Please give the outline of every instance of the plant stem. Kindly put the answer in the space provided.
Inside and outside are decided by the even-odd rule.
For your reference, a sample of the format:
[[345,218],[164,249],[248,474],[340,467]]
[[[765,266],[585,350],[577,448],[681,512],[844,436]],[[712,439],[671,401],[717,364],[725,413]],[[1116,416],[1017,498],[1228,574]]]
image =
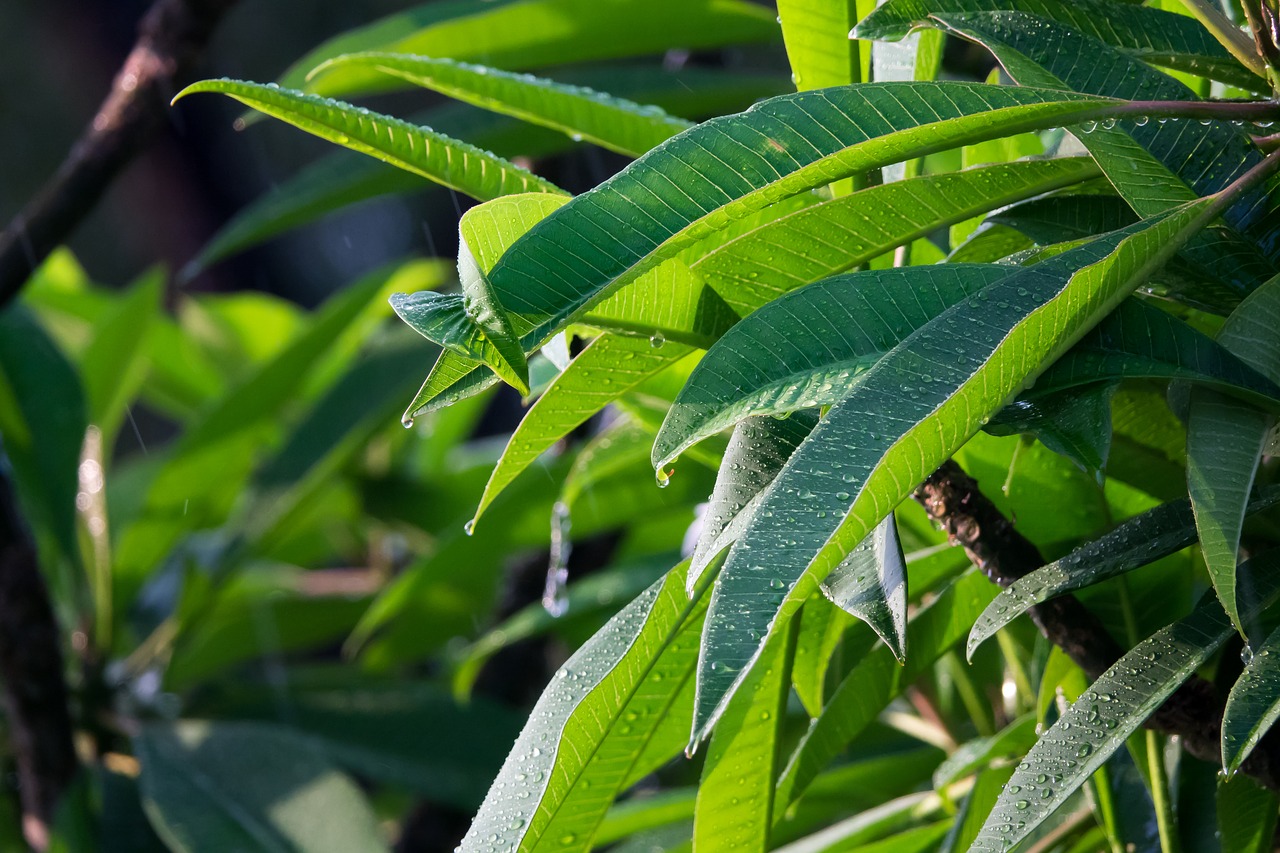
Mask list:
[[1251,39],[1237,27],[1217,8],[1205,0],[1181,0],[1185,8],[1238,60],[1250,71],[1263,79],[1267,79],[1266,67],[1262,59],[1257,53]]
[[0,235],[0,309],[21,290],[28,277],[56,246],[63,242],[94,206],[117,175],[166,123],[169,99],[196,64],[219,21],[236,0],[157,0],[140,22],[138,39],[114,80],[110,92],[55,174]]

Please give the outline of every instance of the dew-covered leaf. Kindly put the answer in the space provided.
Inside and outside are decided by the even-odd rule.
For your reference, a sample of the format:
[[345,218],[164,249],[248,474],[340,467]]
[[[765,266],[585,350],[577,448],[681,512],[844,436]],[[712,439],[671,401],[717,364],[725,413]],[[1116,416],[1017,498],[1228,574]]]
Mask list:
[[[1124,522],[1108,533],[1082,546],[1060,559],[1016,580],[999,595],[974,623],[966,648],[970,657],[978,646],[1031,607],[1060,595],[1095,584],[1169,556],[1195,543],[1196,531],[1190,500],[1183,499],[1155,507]],[[1248,513],[1257,513],[1280,503],[1280,488],[1273,487],[1261,492],[1248,506]]]
[[[666,716],[680,713],[672,707],[692,674],[705,594],[689,599],[684,591],[686,564],[680,565],[627,606],[563,665],[539,700],[462,843],[462,851],[484,850],[492,846],[515,850],[590,850],[595,830]],[[671,753],[678,751],[679,741],[669,744]]]
[[1089,158],[1061,158],[985,166],[962,172],[917,177],[867,188],[779,217],[725,244],[692,264],[739,314],[743,316],[790,290],[863,264],[875,257],[946,226],[1018,200],[1083,181],[1099,173]]
[[1222,723],[1222,750],[1224,771],[1233,775],[1249,756],[1260,740],[1280,716],[1280,628],[1271,633],[1257,649],[1253,650],[1244,671],[1230,691]]
[[699,241],[762,208],[870,169],[966,142],[1108,114],[1125,108],[1116,101],[1028,89],[956,83],[899,83],[821,90],[765,100],[744,113],[709,120],[664,143],[606,182],[577,197],[529,231],[506,252],[489,276],[499,301],[506,306],[527,353],[561,330],[573,317]]
[[[1017,271],[942,312],[883,356],[814,429],[765,492],[751,527],[733,545],[713,592],[700,657],[695,741],[706,735],[772,631],[785,624],[822,579],[904,498],[1033,377],[1056,359],[1216,215],[1248,183],[1240,183],[1230,193],[1199,201]],[[655,451],[655,465],[668,463],[670,442]],[[668,418],[678,417],[679,402]]]
[[370,52],[343,55],[319,67],[316,72],[323,73],[324,69],[345,67],[370,70],[431,89],[453,98],[568,134],[576,141],[589,141],[622,154],[638,156],[692,125],[687,120],[669,115],[657,108],[645,106],[586,88],[562,84],[547,79],[515,74],[488,67],[423,56]]
[[516,165],[474,146],[399,119],[342,102],[264,84],[224,79],[200,81],[185,88],[174,100],[201,92],[222,93],[253,108],[321,138],[378,159],[483,201],[510,194],[530,192],[563,193],[555,185]]
[[[1091,685],[1041,738],[1016,769],[971,850],[1004,853],[1025,838],[1072,795],[1181,684],[1199,668],[1233,632],[1232,625],[1214,595],[1208,593],[1189,616],[1168,626],[1137,645]],[[1269,606],[1280,592],[1280,576],[1275,575],[1280,553],[1273,552],[1254,558],[1248,566],[1256,582],[1257,598],[1247,602],[1252,615]]]

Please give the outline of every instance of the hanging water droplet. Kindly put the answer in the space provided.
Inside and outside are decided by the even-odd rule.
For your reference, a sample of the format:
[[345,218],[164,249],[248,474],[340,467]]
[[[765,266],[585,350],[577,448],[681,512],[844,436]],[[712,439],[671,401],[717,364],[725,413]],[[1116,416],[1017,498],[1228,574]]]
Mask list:
[[1242,648],[1240,654],[1240,658],[1243,665],[1248,666],[1252,664],[1254,656],[1254,652],[1250,645],[1246,644]]
[[656,484],[660,488],[667,488],[670,484],[670,478],[674,473],[674,469],[668,470],[658,469],[655,473]]
[[472,536],[474,532],[475,522],[474,518],[467,521],[464,525],[464,533],[468,536]]
[[557,501],[553,508],[551,523],[550,554],[548,569],[542,600],[543,607],[552,617],[561,617],[568,610],[567,582],[568,574],[567,561],[572,547],[567,534],[571,527],[568,507],[563,501]]

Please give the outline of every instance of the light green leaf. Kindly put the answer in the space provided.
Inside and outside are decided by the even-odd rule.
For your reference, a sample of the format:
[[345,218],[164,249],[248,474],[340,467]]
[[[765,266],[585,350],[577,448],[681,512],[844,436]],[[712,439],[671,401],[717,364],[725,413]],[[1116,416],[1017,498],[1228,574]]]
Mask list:
[[115,310],[96,325],[93,339],[87,344],[80,357],[81,373],[87,400],[89,422],[101,429],[104,448],[113,449],[116,434],[147,373],[147,343],[152,324],[159,316],[166,275],[162,270],[155,270],[131,286]]
[[280,78],[283,85],[335,96],[386,89],[390,81],[384,75],[360,69],[336,67],[305,82],[306,73],[326,59],[359,50],[373,50],[475,61],[515,70],[590,61],[645,56],[676,48],[698,48],[777,39],[777,27],[772,13],[754,4],[732,0],[510,0],[478,7],[472,2],[431,3],[381,20],[327,42],[299,60]]
[[779,217],[720,247],[692,264],[740,315],[745,315],[785,292],[851,268],[948,225],[1019,200],[1083,181],[1098,174],[1096,165],[1086,157],[1034,160],[978,168],[962,172],[917,177],[865,189]]
[[1248,89],[1256,89],[1263,82],[1242,66],[1206,29],[1191,18],[1146,6],[1094,0],[1073,0],[1066,2],[1051,0],[914,0],[891,0],[882,5],[857,27],[857,37],[869,39],[896,39],[904,37],[913,27],[926,23],[935,14],[1013,11],[1059,22],[1149,63],[1208,76]]
[[851,620],[849,616],[823,595],[815,595],[808,600],[801,612],[801,624],[795,653],[792,663],[792,678],[798,698],[811,717],[818,717],[825,702],[827,675],[837,654],[837,650]]
[[[1004,853],[1025,838],[1072,795],[1126,740],[1233,633],[1232,625],[1214,596],[1206,595],[1190,616],[1164,628],[1136,646],[1090,686],[1037,743],[1018,766],[971,850]],[[1250,561],[1258,598],[1247,603],[1250,617],[1271,604],[1280,592],[1280,578],[1275,573],[1280,553],[1271,552]]]
[[[999,595],[974,623],[968,641],[967,652],[970,659],[978,646],[1031,607],[1063,594],[1095,584],[1156,561],[1192,545],[1196,540],[1195,523],[1189,500],[1184,499],[1161,505],[1125,521],[1108,533],[1082,546],[1060,559],[1016,580]],[[1280,503],[1280,488],[1270,488],[1249,503],[1248,513],[1256,513]]]
[[[691,676],[705,595],[689,601],[684,590],[686,564],[680,565],[625,608],[563,665],[539,700],[461,845],[463,852],[498,847],[515,850],[590,850],[595,830],[666,714],[679,714],[672,706]],[[679,742],[669,745],[672,752],[678,751]]]
[[1280,681],[1277,677],[1277,663],[1280,659],[1280,629],[1272,632],[1252,654],[1243,673],[1231,689],[1223,716],[1222,731],[1223,767],[1227,774],[1234,774],[1247,759],[1260,740],[1280,717]]
[[148,818],[166,843],[182,853],[197,853],[234,850],[256,850],[286,853],[302,849],[319,853],[357,853],[388,850],[374,814],[356,785],[326,762],[313,742],[283,727],[261,723],[210,723],[187,721],[174,724],[154,723],[145,726],[134,742],[141,765],[141,786]]
[[471,145],[399,119],[376,113],[342,102],[268,85],[227,79],[197,82],[182,90],[173,100],[201,92],[220,93],[326,140],[365,154],[484,201],[511,194],[529,192],[563,193],[553,184],[495,155]]
[[1125,107],[1112,100],[1083,98],[1066,93],[956,83],[878,84],[785,96],[762,102],[744,113],[710,120],[664,143],[600,186],[577,197],[533,228],[510,248],[490,273],[490,280],[528,353],[563,328],[570,319],[695,243],[762,208],[872,168],[971,141],[1058,123],[1102,116]]
[[875,0],[846,0],[818,3],[801,0],[779,0],[778,15],[796,90],[803,91],[871,81],[870,47],[850,37],[850,32],[860,19],[875,7]]
[[[916,486],[1043,368],[1057,358],[1235,197],[1233,193],[1200,201],[1011,274],[943,312],[885,355],[811,433],[766,491],[752,526],[731,549],[712,597],[700,659],[695,741],[706,735],[772,631],[784,624],[824,577]],[[655,463],[665,464],[665,453],[655,452]]]
[[315,73],[323,74],[326,69],[347,67],[385,74],[489,110],[563,132],[577,141],[587,141],[628,156],[638,156],[693,125],[687,120],[668,115],[659,108],[645,106],[586,88],[561,84],[554,81],[444,59],[389,53],[359,53],[340,56],[318,67]]
[[936,769],[933,776],[933,785],[936,790],[941,790],[959,780],[985,767],[995,760],[1023,756],[1036,741],[1036,714],[1026,714],[1012,722],[997,734],[990,737],[975,738],[963,744]]
[[702,853],[721,851],[756,851],[762,853],[768,848],[781,727],[791,682],[790,663],[795,648],[795,631],[778,634],[764,654],[761,665],[747,682],[737,701],[733,703],[711,741],[699,786],[694,821],[694,845]]
[[644,338],[605,333],[592,341],[552,383],[525,416],[512,435],[486,486],[475,514],[477,520],[504,489],[544,452],[611,402],[690,353],[690,348],[674,343],[656,349]]
[[900,665],[886,645],[878,644],[861,658],[836,689],[817,719],[805,733],[789,759],[778,783],[775,816],[780,816],[789,804],[795,801],[851,740],[873,722],[886,705],[964,637],[976,616],[995,594],[996,589],[980,572],[970,571],[944,589],[933,602],[914,615],[908,625],[907,642],[913,653],[904,666]]
[[[1242,624],[1237,610],[1236,567],[1245,509],[1267,437],[1274,425],[1275,417],[1247,404],[1204,389],[1192,389],[1187,430],[1187,481],[1204,559],[1215,589],[1238,631],[1247,638],[1256,627]],[[1280,321],[1280,276],[1276,277],[1247,297],[1225,323],[1216,341],[1271,380],[1280,382],[1280,343],[1275,332]]]

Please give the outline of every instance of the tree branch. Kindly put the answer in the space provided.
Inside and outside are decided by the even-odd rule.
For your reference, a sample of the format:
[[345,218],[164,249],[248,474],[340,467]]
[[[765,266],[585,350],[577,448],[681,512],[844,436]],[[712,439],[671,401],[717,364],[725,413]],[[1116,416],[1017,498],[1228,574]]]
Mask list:
[[[953,461],[946,462],[915,491],[914,498],[966,553],[991,581],[1003,587],[1045,564],[1036,546],[1015,530],[1013,525],[979,489],[977,482]],[[1043,635],[1066,653],[1094,681],[1121,658],[1124,652],[1099,619],[1072,595],[1063,595],[1029,609],[1029,614]],[[1190,755],[1221,766],[1220,735],[1224,703],[1212,684],[1195,676],[1176,691],[1145,723],[1149,728],[1179,737]],[[1241,770],[1272,790],[1280,790],[1280,737],[1267,735]]]
[[42,851],[48,844],[48,829],[58,800],[73,778],[77,765],[58,627],[38,563],[36,548],[21,517],[3,453],[0,448],[0,678],[3,684],[3,699],[17,765],[24,833],[30,845]]
[[122,168],[143,149],[166,120],[169,100],[198,61],[217,23],[236,0],[157,0],[140,22],[138,39],[114,80],[109,93],[92,120],[53,177],[0,234],[0,310],[13,299],[36,268],[67,237],[94,206]]

